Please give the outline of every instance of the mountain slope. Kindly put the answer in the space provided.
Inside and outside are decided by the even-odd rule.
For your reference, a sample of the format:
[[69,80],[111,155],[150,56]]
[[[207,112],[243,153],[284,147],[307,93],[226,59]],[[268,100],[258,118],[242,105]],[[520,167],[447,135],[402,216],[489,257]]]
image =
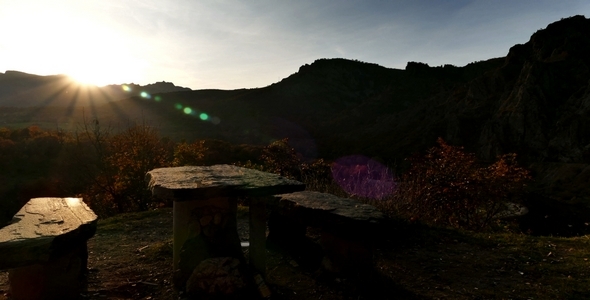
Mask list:
[[[171,92],[155,97],[134,97],[101,105],[90,101],[90,116],[114,123],[123,123],[143,119],[161,127],[163,134],[185,139],[204,138],[218,138],[238,143],[267,143],[277,138],[289,137],[298,150],[311,157],[336,158],[343,155],[358,154],[381,157],[386,160],[399,160],[433,145],[438,137],[442,137],[452,144],[463,145],[484,160],[493,160],[497,154],[516,152],[524,162],[565,162],[590,163],[590,141],[588,115],[590,96],[590,21],[582,16],[574,16],[554,23],[535,33],[527,43],[511,47],[507,56],[473,63],[463,67],[449,66],[431,67],[423,63],[409,62],[405,70],[388,69],[374,64],[342,59],[321,59],[302,67],[295,73],[279,82],[263,88],[228,91],[211,90]],[[30,116],[35,120],[49,120],[56,117],[40,110]]]
[[126,91],[122,87],[125,85],[111,85],[100,87],[89,85],[83,85],[74,81],[66,75],[57,75],[41,76],[15,71],[7,71],[4,73],[0,73],[0,107],[28,107],[51,106],[79,107],[92,105],[98,105],[138,95],[142,92],[151,94],[191,90],[187,88],[178,87],[171,83],[165,82],[159,82],[143,86],[132,84],[126,84]]
[[[425,95],[412,93],[406,98],[401,91],[408,85],[395,82],[378,96],[365,101],[359,106],[341,113],[339,118],[332,121],[327,132],[331,132],[331,143],[337,143],[348,151],[357,151],[385,157],[403,158],[415,151],[422,150],[433,144],[437,137],[443,137],[452,144],[463,145],[484,160],[493,160],[498,153],[517,152],[523,160],[530,162],[545,161],[583,163],[590,163],[590,143],[588,109],[590,105],[590,21],[582,16],[576,16],[552,24],[534,34],[529,42],[511,48],[507,57],[480,62],[460,68],[449,66],[432,68],[421,64],[410,63],[405,71],[407,78],[416,75],[424,81],[428,78],[436,78],[433,86],[424,85]],[[388,109],[398,103],[412,103],[412,105]]]

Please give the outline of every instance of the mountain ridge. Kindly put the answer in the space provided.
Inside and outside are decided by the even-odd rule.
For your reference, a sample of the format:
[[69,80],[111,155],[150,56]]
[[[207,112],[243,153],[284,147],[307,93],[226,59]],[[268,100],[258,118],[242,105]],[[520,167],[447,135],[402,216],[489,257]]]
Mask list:
[[[466,151],[475,153],[482,161],[492,161],[500,154],[515,152],[526,166],[545,163],[590,165],[590,21],[583,16],[574,16],[555,22],[532,34],[527,42],[510,47],[506,56],[471,63],[461,67],[446,65],[434,67],[420,62],[409,62],[403,70],[383,67],[376,64],[344,59],[320,59],[302,66],[294,73],[280,81],[261,88],[232,90],[182,90],[161,94],[159,98],[128,94],[127,98],[93,106],[90,117],[106,122],[129,124],[129,120],[148,120],[159,126],[163,135],[179,139],[220,139],[235,143],[266,144],[277,139],[288,137],[293,146],[307,157],[333,159],[347,155],[358,154],[376,158],[392,164],[398,164],[411,154],[435,145],[437,137],[441,137],[451,144],[464,146]],[[27,118],[14,117],[15,122],[56,122],[56,113],[45,113],[40,109],[32,113],[19,113]],[[70,111],[74,121],[80,122],[75,113]]]
[[39,75],[31,74],[19,71],[8,70],[4,73],[0,73],[0,106],[5,107],[61,106],[72,107],[89,106],[91,101],[97,104],[106,103],[130,97],[139,95],[143,92],[150,94],[174,92],[179,91],[187,91],[192,89],[176,86],[172,83],[163,81],[143,86],[131,83],[125,84],[108,85],[100,87],[93,85],[89,85],[79,84],[66,75],[61,74],[55,75]]

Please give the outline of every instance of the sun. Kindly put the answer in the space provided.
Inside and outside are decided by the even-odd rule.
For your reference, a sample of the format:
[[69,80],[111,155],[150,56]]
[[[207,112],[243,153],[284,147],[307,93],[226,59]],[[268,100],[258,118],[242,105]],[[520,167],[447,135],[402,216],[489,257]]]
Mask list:
[[69,56],[65,61],[64,59],[66,74],[81,84],[101,86],[112,84],[118,84],[139,81],[144,68],[143,64],[132,56],[129,50],[121,46],[122,43],[117,44],[104,43],[105,38],[97,34],[90,34],[86,31],[84,35],[79,35],[78,41],[72,45],[73,49],[69,51]]
[[[25,3],[15,1],[8,7],[10,12],[0,11],[0,28],[8,28],[12,24],[19,24],[18,28],[6,31],[2,37],[4,44],[12,46],[8,56],[13,62],[18,62],[18,70],[25,70],[31,73],[47,75],[64,74],[76,81],[84,84],[101,86],[115,83],[136,82],[140,81],[146,65],[140,58],[142,53],[137,51],[142,50],[124,29],[88,10],[84,4],[63,6],[59,7],[48,3],[42,2],[32,7]],[[1,44],[0,50],[4,49]]]
[[64,61],[67,69],[67,74],[76,81],[84,84],[102,86],[110,84],[117,84],[140,81],[143,70],[146,64],[141,61],[131,51],[132,46],[128,40],[115,29],[91,23],[87,23],[83,29],[73,32],[74,38],[69,41],[69,47],[67,48],[68,56]]
[[[105,86],[111,84],[119,84],[139,81],[137,72],[132,69],[126,69],[120,65],[127,65],[125,64],[118,65],[116,64],[107,64],[113,60],[107,59],[102,60],[95,58],[92,59],[84,60],[70,68],[66,73],[72,80],[80,84],[85,85]],[[105,61],[105,64],[101,65],[101,61]]]
[[84,85],[88,85],[103,86],[117,82],[108,74],[109,72],[98,70],[89,66],[88,68],[82,70],[74,71],[69,71],[67,75],[74,81],[79,84]]

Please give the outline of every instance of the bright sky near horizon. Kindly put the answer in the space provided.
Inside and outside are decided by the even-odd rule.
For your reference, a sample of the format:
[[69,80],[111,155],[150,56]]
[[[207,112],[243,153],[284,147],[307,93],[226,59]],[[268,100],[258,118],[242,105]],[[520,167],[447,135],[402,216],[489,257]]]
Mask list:
[[467,0],[357,0],[300,0],[296,1],[240,0],[84,0],[0,0],[0,71],[15,70],[40,75],[67,74],[79,80],[99,85],[129,83],[143,84],[165,81],[194,89],[216,88],[221,89],[253,88],[267,86],[296,72],[300,66],[320,58],[348,58],[377,64],[391,68],[403,69],[408,61],[425,62],[432,66],[451,64],[461,66],[474,61],[504,56],[514,44],[527,42],[534,32],[560,19],[576,15],[590,16],[590,0],[503,0],[489,1]]

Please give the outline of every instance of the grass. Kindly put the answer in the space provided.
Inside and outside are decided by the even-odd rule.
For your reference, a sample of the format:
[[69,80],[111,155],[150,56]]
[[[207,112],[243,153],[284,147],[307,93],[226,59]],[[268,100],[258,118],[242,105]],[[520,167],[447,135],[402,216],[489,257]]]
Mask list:
[[590,293],[590,236],[565,238],[557,237],[538,237],[514,233],[478,233],[454,229],[444,229],[417,225],[411,230],[406,230],[406,237],[403,243],[404,248],[399,248],[391,253],[382,255],[380,261],[383,265],[396,270],[406,270],[411,277],[392,275],[392,279],[397,282],[405,282],[404,287],[423,296],[435,298],[440,297],[450,299],[586,299]]
[[151,210],[147,211],[132,213],[124,213],[120,214],[107,218],[98,220],[98,232],[105,232],[122,231],[129,230],[138,226],[142,226],[144,222],[154,216],[160,215],[162,212],[159,210]]
[[[374,265],[375,274],[369,283],[364,283],[362,278],[343,279],[337,283],[323,283],[306,271],[279,260],[272,260],[277,264],[268,266],[273,278],[282,278],[270,285],[275,293],[281,293],[285,299],[306,299],[308,291],[316,293],[313,297],[323,296],[322,299],[344,299],[349,296],[355,299],[369,299],[379,291],[388,291],[388,287],[393,287],[400,293],[398,299],[587,299],[590,294],[590,236],[570,237],[532,236],[524,234],[507,232],[475,232],[451,228],[443,228],[392,220],[383,231],[376,242]],[[120,241],[138,240],[137,244],[130,247],[140,263],[147,274],[166,274],[172,252],[172,240],[169,234],[154,234],[157,230],[171,226],[171,209],[160,209],[146,212],[124,214],[100,220],[98,226],[97,234],[104,242],[94,244],[109,245],[110,258],[99,269],[108,271],[110,263],[116,265],[121,258],[117,258]],[[248,207],[239,206],[238,219],[248,219]],[[289,257],[285,255],[271,252],[269,257]],[[114,275],[105,274],[104,279]],[[103,253],[96,248],[94,253]],[[369,289],[361,288],[368,284]],[[158,280],[167,280],[164,276]],[[160,296],[168,290],[162,290]]]
[[[535,236],[520,233],[516,224],[505,224],[491,232],[476,232],[453,228],[442,228],[400,221],[394,223],[382,233],[383,239],[379,241],[376,253],[375,267],[379,278],[387,278],[384,284],[395,285],[417,298],[436,299],[590,299],[590,235],[573,237]],[[367,201],[385,211],[396,210],[384,205],[384,201]],[[553,218],[558,212],[553,210],[549,212]]]

